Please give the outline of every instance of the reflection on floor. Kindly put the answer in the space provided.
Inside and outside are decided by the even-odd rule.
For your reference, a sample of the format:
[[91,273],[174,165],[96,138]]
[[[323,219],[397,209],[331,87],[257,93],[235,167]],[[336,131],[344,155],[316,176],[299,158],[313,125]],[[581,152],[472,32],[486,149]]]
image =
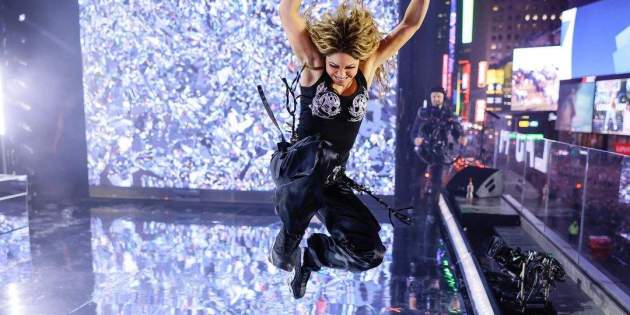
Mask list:
[[[290,274],[279,270],[267,262],[267,252],[273,237],[280,227],[277,217],[269,210],[187,209],[128,204],[96,207],[61,207],[53,205],[19,213],[0,211],[0,227],[12,225],[22,226],[0,235],[0,314],[313,314],[466,314],[467,303],[459,292],[462,287],[435,222],[435,217],[417,220],[413,226],[392,227],[383,214],[381,237],[388,250],[382,265],[367,272],[357,274],[336,270],[326,269],[314,274],[309,282],[306,296],[298,301],[291,297],[287,283]],[[326,229],[314,222],[307,233],[321,232]]]
[[[306,310],[310,304],[336,312],[344,309],[383,308],[390,294],[386,284],[391,281],[391,250],[385,257],[384,264],[365,273],[355,274],[328,269],[315,274],[309,282],[307,295],[302,300],[294,301],[286,287],[287,274],[267,263],[268,249],[280,226],[272,221],[258,226],[244,225],[254,220],[242,218],[234,225],[227,225],[220,222],[205,224],[163,222],[125,217],[109,220],[93,217],[91,221],[93,265],[96,281],[93,298],[98,308],[109,313],[117,313],[128,307],[132,313],[144,311],[151,313],[173,309],[207,309],[222,313],[243,313],[254,309],[263,314],[280,314],[286,309]],[[391,247],[393,234],[391,226],[385,225],[380,234],[386,246]],[[322,227],[318,226],[312,232],[323,232]]]

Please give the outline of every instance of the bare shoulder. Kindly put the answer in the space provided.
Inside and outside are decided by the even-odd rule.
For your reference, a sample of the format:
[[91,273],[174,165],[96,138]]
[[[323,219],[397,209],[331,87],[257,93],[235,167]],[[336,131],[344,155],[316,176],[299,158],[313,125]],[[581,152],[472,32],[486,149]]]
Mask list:
[[363,74],[366,80],[368,87],[370,87],[373,81],[377,67],[374,56],[373,54],[371,57],[366,60],[362,61],[359,65],[359,69]]

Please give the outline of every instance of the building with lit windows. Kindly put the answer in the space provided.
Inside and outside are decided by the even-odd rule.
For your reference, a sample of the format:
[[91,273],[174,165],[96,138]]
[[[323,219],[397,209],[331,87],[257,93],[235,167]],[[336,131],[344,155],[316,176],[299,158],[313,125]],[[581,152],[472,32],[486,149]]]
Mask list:
[[468,25],[460,19],[462,34],[472,32],[472,41],[466,43],[462,40],[458,41],[458,59],[460,78],[464,79],[462,86],[469,89],[460,89],[460,115],[469,121],[482,120],[483,115],[475,114],[477,112],[487,110],[498,112],[509,110],[511,91],[511,65],[513,48],[554,45],[559,44],[560,36],[560,15],[568,6],[568,2],[564,0],[531,0],[527,1],[505,0],[479,1],[461,0],[460,11],[463,17],[467,15],[467,6],[473,8],[473,23]]

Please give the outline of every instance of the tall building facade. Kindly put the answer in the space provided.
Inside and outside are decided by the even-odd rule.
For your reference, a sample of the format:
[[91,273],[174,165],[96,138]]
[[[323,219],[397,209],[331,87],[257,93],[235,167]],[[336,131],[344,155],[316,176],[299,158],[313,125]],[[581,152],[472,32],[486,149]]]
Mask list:
[[[568,0],[492,0],[488,1],[474,1],[474,16],[472,28],[473,35],[472,42],[464,44],[459,41],[458,54],[460,77],[468,81],[462,82],[463,86],[460,97],[461,116],[470,121],[482,121],[485,109],[498,112],[509,111],[511,91],[511,63],[513,50],[517,48],[554,45],[558,45],[560,41],[561,12],[568,8]],[[465,10],[465,2],[474,0],[460,0],[461,6]],[[461,10],[462,15],[467,14]]]
[[527,1],[507,0],[493,0],[484,3],[484,9],[488,16],[486,28],[486,41],[485,54],[490,65],[502,64],[511,59],[513,48],[538,46],[538,44],[549,45],[559,44],[559,37],[552,35],[559,30],[561,25],[560,16],[563,10],[567,8],[567,0],[531,0]]

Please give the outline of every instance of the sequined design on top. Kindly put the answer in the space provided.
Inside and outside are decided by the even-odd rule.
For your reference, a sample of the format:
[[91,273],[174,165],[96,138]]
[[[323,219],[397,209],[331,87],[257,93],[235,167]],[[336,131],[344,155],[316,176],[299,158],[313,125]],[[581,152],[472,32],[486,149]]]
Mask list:
[[352,122],[356,122],[361,121],[364,117],[366,112],[368,101],[368,95],[367,91],[361,87],[362,91],[356,95],[353,101],[352,105],[349,109],[350,118],[348,120]]
[[313,115],[321,118],[328,119],[332,119],[341,112],[341,106],[339,97],[332,91],[328,90],[324,82],[321,82],[317,87],[315,96],[314,96],[311,108]]
[[[315,116],[326,119],[332,119],[341,113],[341,106],[342,108],[340,97],[335,93],[329,90],[324,81],[317,86],[315,95],[311,106],[312,114]],[[361,121],[364,117],[366,112],[368,101],[368,95],[366,87],[359,87],[360,91],[356,95],[353,100],[351,106],[348,106],[348,112],[349,116],[348,121],[353,122]]]

